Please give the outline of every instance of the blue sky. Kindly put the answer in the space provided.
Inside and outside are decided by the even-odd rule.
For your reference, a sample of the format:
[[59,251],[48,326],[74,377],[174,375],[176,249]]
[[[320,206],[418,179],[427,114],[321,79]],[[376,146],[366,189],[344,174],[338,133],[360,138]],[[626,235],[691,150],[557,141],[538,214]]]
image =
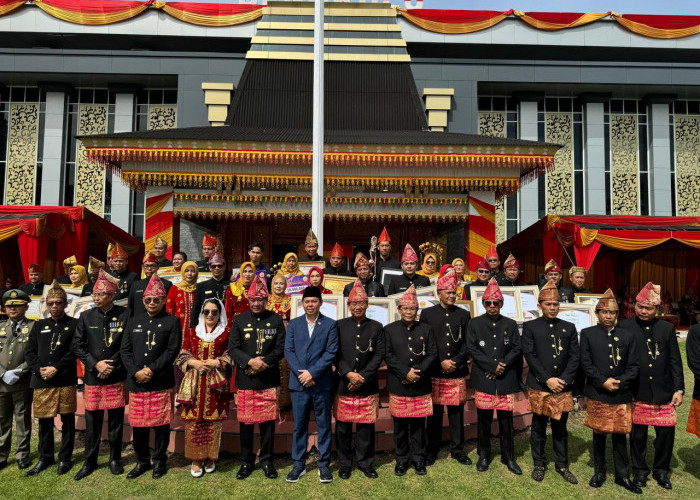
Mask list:
[[[558,12],[603,12],[612,11],[622,14],[662,14],[685,15],[700,15],[700,0],[588,0],[584,1],[540,0],[423,0],[423,8],[448,9],[493,10],[508,10],[512,8],[521,11]],[[213,3],[263,3],[258,0],[254,2],[250,0],[196,0],[202,2]],[[404,0],[392,0],[392,4],[404,7]]]

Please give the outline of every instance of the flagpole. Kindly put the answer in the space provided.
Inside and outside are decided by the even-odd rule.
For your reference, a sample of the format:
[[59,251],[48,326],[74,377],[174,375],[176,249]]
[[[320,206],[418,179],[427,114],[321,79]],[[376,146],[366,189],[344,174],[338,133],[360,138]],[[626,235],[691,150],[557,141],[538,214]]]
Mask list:
[[323,248],[324,236],[323,232],[324,212],[324,0],[315,0],[314,54],[313,73],[313,118],[312,131],[313,135],[312,152],[312,209],[311,226],[319,241],[319,254],[323,256]]

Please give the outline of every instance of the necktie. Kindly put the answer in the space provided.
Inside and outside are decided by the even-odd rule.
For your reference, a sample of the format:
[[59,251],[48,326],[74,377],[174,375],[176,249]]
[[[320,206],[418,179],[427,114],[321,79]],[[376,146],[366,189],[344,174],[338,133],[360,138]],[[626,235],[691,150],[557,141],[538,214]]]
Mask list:
[[13,328],[13,336],[16,337],[19,335],[20,328],[20,324],[19,322],[15,322]]

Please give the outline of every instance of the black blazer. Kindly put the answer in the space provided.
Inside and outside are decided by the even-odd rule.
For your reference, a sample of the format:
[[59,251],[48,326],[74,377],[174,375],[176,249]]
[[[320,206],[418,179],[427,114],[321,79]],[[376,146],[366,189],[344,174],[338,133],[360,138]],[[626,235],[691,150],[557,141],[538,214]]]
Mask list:
[[[586,376],[584,391],[585,396],[594,400],[610,404],[624,404],[632,402],[632,392],[631,387],[638,377],[639,371],[639,343],[635,335],[618,325],[609,332],[601,325],[596,325],[582,330],[580,337],[581,366]],[[610,392],[602,387],[603,383],[610,377],[620,380],[620,387],[618,391]],[[619,353],[620,360],[616,359]]]
[[[71,345],[78,321],[66,314],[56,322],[50,318],[41,320],[35,322],[29,334],[28,342],[25,351],[25,359],[31,371],[30,387],[33,389],[75,386],[77,382],[77,376],[76,357],[72,349]],[[48,380],[44,380],[39,373],[40,368],[54,366],[57,370],[56,376]]]
[[220,281],[218,281],[212,278],[197,284],[194,294],[191,317],[189,326],[193,328],[197,325],[202,307],[205,300],[212,298],[218,298],[224,305],[226,290],[230,284],[230,280],[224,276]]
[[[378,370],[385,355],[385,336],[383,326],[379,322],[366,318],[359,323],[352,317],[337,321],[336,326],[338,331],[339,345],[335,363],[337,380],[337,394],[344,395],[368,396],[379,392],[378,379]],[[356,372],[364,378],[365,382],[359,389],[352,391],[348,390],[349,381],[345,376],[351,372]]]
[[[469,374],[468,358],[469,354],[467,347],[466,338],[467,328],[471,318],[469,312],[455,305],[445,309],[440,304],[424,309],[421,313],[421,321],[431,326],[436,342],[438,354],[438,359],[434,366],[433,376],[443,378],[462,378]],[[455,371],[448,373],[441,371],[440,362],[450,360],[456,363],[457,367]]]
[[[384,297],[386,296],[384,288],[380,283],[373,281],[371,276],[367,281],[362,283],[364,289],[368,296],[369,297]],[[351,291],[354,286],[354,283],[349,283],[344,287],[343,294],[346,297],[348,297]]]
[[[132,318],[124,331],[121,348],[121,357],[128,374],[126,381],[128,391],[133,392],[153,392],[171,389],[175,384],[173,365],[182,345],[182,335],[179,317],[168,314],[164,309],[153,318],[146,313]],[[153,376],[149,382],[142,384],[135,381],[134,374],[146,366],[153,371]],[[151,340],[151,345],[147,345],[147,340]]]
[[694,376],[694,382],[693,399],[700,399],[700,324],[696,324],[690,328],[686,342],[686,349],[688,365]]
[[[128,306],[131,318],[147,312],[143,303],[143,295],[147,286],[150,281],[150,278],[142,278],[144,279],[137,280],[132,284],[129,291]],[[171,281],[161,278],[160,280],[164,287],[167,295],[172,285]]]
[[[495,320],[484,314],[471,320],[467,329],[467,346],[472,358],[471,384],[475,390],[486,393],[503,395],[517,393],[521,391],[516,367],[522,355],[520,334],[516,322],[509,318],[499,315]],[[486,374],[495,372],[499,362],[505,363],[506,368],[503,374],[493,380],[487,379]]]
[[[74,337],[72,346],[75,353],[85,366],[85,375],[84,380],[87,385],[110,385],[124,381],[126,377],[126,371],[122,362],[120,350],[124,329],[126,328],[129,317],[129,311],[124,306],[114,306],[106,313],[95,307],[82,313],[79,318]],[[111,359],[113,370],[107,379],[101,379],[97,377],[98,373],[95,367],[98,361]]]
[[537,390],[551,392],[546,383],[547,379],[554,377],[564,380],[567,384],[564,391],[572,391],[579,365],[579,347],[578,334],[574,324],[557,318],[550,320],[541,317],[524,323],[521,342],[523,354],[529,366],[529,372],[527,380],[528,386]]
[[[280,386],[280,370],[279,363],[284,355],[285,330],[282,316],[264,309],[259,315],[246,311],[236,316],[233,322],[229,339],[229,355],[238,367],[236,371],[235,382],[236,387],[245,390],[263,390]],[[245,370],[250,359],[261,356],[269,368],[255,375],[246,375]],[[259,350],[259,340],[263,348]]]
[[422,275],[416,274],[409,278],[404,272],[402,275],[394,276],[391,281],[388,291],[388,295],[390,295],[406,291],[412,283],[417,288],[430,286],[430,279],[427,277]]
[[[388,391],[393,395],[414,397],[428,394],[432,392],[431,372],[437,359],[437,349],[433,333],[429,325],[425,323],[417,321],[408,327],[400,320],[389,324],[385,327],[386,361],[388,369],[387,382]],[[404,385],[403,381],[411,368],[420,370],[420,378],[418,382]]]
[[640,371],[637,383],[633,385],[633,393],[635,400],[651,403],[660,404],[670,403],[675,391],[684,390],[683,366],[675,330],[672,324],[663,320],[655,319],[645,324],[635,317],[620,321],[620,327],[630,330],[637,338],[639,342],[639,357]]
[[130,289],[132,285],[135,281],[139,279],[137,274],[126,269],[124,272],[118,273],[114,271],[109,271],[112,275],[120,279],[117,291],[114,300],[120,300],[126,298],[128,299]]

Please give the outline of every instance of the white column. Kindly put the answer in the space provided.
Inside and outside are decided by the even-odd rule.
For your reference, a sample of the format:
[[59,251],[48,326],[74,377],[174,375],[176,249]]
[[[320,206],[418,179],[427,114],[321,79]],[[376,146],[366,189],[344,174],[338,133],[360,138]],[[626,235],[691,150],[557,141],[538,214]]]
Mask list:
[[649,138],[650,210],[649,215],[656,216],[673,216],[672,206],[671,179],[671,153],[669,119],[670,111],[668,102],[656,102],[652,100],[648,107],[649,118],[648,125]]
[[62,91],[47,91],[44,123],[42,184],[40,205],[60,205],[64,203],[71,206],[73,200],[62,201],[63,190],[61,180],[63,160],[62,156],[64,127],[65,119],[64,114],[66,103],[66,94]]
[[324,216],[324,0],[315,0],[314,56],[313,101],[313,133],[312,156],[312,229],[319,240],[319,254],[323,257],[324,236],[323,232]]
[[[112,180],[112,193],[111,222],[125,231],[129,232],[131,215],[131,192],[128,186],[122,183],[118,176],[113,175]],[[117,93],[115,96],[115,107],[114,132],[129,132],[133,130],[134,116],[134,94],[130,93]]]
[[584,110],[585,144],[584,142],[585,156],[584,174],[586,178],[587,196],[587,206],[583,208],[585,213],[592,215],[606,215],[605,164],[605,149],[604,104],[600,102],[586,102]]
[[[520,230],[523,230],[539,220],[538,199],[538,184],[535,179],[522,187],[519,193],[520,197]],[[519,139],[538,141],[538,103],[535,101],[523,101],[519,103],[518,123],[519,129]]]

